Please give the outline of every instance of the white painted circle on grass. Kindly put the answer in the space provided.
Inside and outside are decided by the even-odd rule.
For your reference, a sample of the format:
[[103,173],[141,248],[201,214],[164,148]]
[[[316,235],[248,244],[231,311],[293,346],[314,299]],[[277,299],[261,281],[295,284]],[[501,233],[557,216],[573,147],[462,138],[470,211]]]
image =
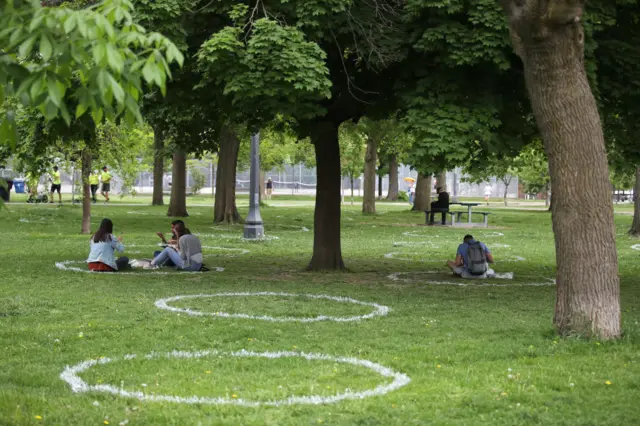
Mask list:
[[309,405],[331,404],[346,400],[354,400],[383,395],[403,387],[410,383],[411,379],[406,375],[374,362],[350,357],[336,357],[324,354],[297,352],[256,352],[243,350],[236,352],[220,352],[216,350],[205,350],[194,352],[174,351],[161,354],[153,353],[146,355],[145,359],[171,358],[184,359],[197,359],[209,356],[244,358],[264,358],[268,359],[291,358],[297,357],[312,361],[326,361],[353,365],[366,368],[384,377],[394,379],[391,383],[380,385],[372,389],[355,392],[348,389],[343,392],[330,396],[315,395],[299,396],[291,396],[282,400],[258,401],[247,400],[240,398],[209,397],[191,396],[187,397],[168,395],[151,394],[129,391],[115,385],[105,384],[90,385],[80,378],[79,374],[97,365],[106,364],[117,361],[125,361],[134,359],[138,356],[132,353],[121,358],[103,358],[84,361],[72,366],[67,366],[60,375],[61,379],[69,385],[74,393],[91,392],[101,392],[144,401],[165,402],[188,404],[231,405],[251,407],[266,406]]
[[[294,322],[307,323],[323,321],[348,322],[354,322],[372,318],[378,316],[386,316],[391,309],[389,307],[370,302],[366,302],[346,297],[342,297],[317,294],[290,293],[270,292],[231,292],[229,293],[199,294],[195,295],[181,295],[157,300],[154,305],[161,309],[182,313],[194,316],[210,316],[228,318],[235,318],[259,320],[275,322]],[[321,315],[316,317],[309,318],[289,317],[275,317],[264,315],[254,315],[239,313],[234,314],[223,312],[209,312],[195,311],[188,308],[179,308],[168,305],[170,303],[179,300],[192,299],[222,297],[248,297],[252,297],[256,296],[305,297],[312,299],[319,299],[330,300],[342,303],[348,303],[373,307],[374,309],[371,313],[363,315],[347,317],[337,317]]]
[[262,238],[258,240],[245,239],[243,234],[238,235],[234,234],[207,234],[193,234],[202,238],[211,238],[231,240],[239,240],[243,242],[266,241],[279,240],[280,237],[270,234],[266,235]]
[[[446,285],[464,287],[511,287],[532,286],[536,287],[549,286],[553,286],[557,283],[555,279],[542,278],[543,282],[517,283],[504,284],[490,283],[485,282],[488,279],[502,279],[509,280],[513,279],[513,273],[498,273],[495,277],[484,279],[470,279],[456,278],[456,281],[452,281],[432,280],[428,279],[424,280],[420,280],[421,283],[431,285]],[[387,278],[393,281],[413,282],[417,281],[416,279],[406,278],[401,278],[406,275],[433,275],[438,274],[442,275],[446,274],[445,272],[435,271],[428,271],[424,272],[416,271],[414,272],[398,272],[388,275]]]
[[634,250],[636,250],[640,251],[640,244],[635,244],[637,245],[633,245],[631,248]]
[[[166,275],[179,272],[173,272],[153,270],[143,271],[120,271],[111,273],[107,272],[96,272],[70,265],[79,264],[86,265],[86,261],[68,260],[69,261],[56,262],[55,265],[58,269],[65,271],[88,273],[103,274],[110,275],[108,274],[127,275]],[[226,269],[222,267],[209,267],[211,271],[222,272]],[[199,271],[179,271],[180,274],[190,273],[191,274],[199,274]]]
[[[392,259],[405,261],[420,262],[446,262],[448,259],[417,258],[399,257],[405,255],[425,255],[425,253],[415,252],[391,252],[385,254],[384,257],[388,259]],[[498,262],[518,262],[527,260],[521,256],[510,256],[502,259],[497,259]]]

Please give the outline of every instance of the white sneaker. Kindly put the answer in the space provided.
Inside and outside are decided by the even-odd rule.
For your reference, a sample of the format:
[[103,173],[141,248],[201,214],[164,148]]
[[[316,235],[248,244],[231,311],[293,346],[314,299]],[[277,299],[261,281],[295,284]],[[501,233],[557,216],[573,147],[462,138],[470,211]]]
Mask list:
[[147,269],[151,270],[155,269],[159,269],[159,267],[158,266],[151,263],[148,264],[143,267],[143,269]]

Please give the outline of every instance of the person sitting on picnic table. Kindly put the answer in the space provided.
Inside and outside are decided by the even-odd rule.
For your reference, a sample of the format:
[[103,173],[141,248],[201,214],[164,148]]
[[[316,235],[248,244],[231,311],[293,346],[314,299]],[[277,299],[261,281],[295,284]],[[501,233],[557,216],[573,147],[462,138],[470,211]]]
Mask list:
[[184,223],[178,223],[173,228],[177,241],[177,247],[173,246],[166,247],[161,253],[157,255],[145,269],[154,269],[163,266],[170,259],[178,270],[193,271],[200,271],[203,265],[203,259],[201,242],[197,237],[189,233]]
[[128,269],[130,260],[126,257],[120,257],[116,260],[114,255],[115,251],[122,253],[124,250],[123,240],[122,236],[116,238],[113,234],[113,224],[110,219],[106,218],[102,220],[99,228],[90,240],[90,253],[87,262],[89,270],[97,272],[115,272],[119,270]]
[[463,278],[467,278],[472,279],[477,278],[482,279],[495,276],[495,271],[489,267],[488,263],[494,263],[494,259],[489,249],[484,243],[477,241],[470,235],[466,235],[463,240],[463,244],[458,247],[455,261],[448,261],[447,266],[452,270],[454,274]]
[[449,200],[449,194],[440,187],[436,189],[438,196],[438,200],[431,203],[429,226],[434,224],[434,217],[436,212],[442,212],[442,225],[446,225],[446,213],[448,212],[450,203]]

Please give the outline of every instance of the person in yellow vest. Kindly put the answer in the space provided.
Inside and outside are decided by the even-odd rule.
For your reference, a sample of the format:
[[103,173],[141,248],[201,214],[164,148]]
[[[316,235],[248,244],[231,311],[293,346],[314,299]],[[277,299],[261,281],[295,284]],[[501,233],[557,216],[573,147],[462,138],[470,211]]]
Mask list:
[[50,176],[51,185],[50,194],[50,203],[54,203],[53,196],[54,192],[58,192],[59,203],[62,204],[61,195],[61,175],[59,170],[57,166],[53,166],[53,171]]
[[102,187],[101,196],[102,194],[105,198],[105,202],[109,202],[109,198],[110,184],[112,179],[112,175],[108,171],[107,166],[105,166],[101,169],[103,170],[101,174]]
[[90,184],[92,200],[94,204],[98,201],[97,200],[96,196],[99,184],[99,174],[98,170],[92,171],[89,177],[89,184]]

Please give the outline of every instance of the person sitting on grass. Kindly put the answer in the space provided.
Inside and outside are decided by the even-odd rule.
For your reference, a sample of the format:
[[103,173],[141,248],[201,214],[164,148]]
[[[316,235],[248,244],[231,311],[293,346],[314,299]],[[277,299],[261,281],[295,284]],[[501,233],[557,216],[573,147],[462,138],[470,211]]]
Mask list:
[[128,257],[120,257],[116,260],[114,255],[115,251],[122,253],[124,250],[123,240],[122,236],[116,238],[113,234],[113,224],[110,219],[106,218],[101,221],[99,229],[90,239],[90,244],[91,250],[87,262],[89,270],[99,272],[115,272],[119,270],[128,269],[129,261]]
[[[175,225],[181,224],[186,226],[182,220],[174,220],[171,224],[171,239],[167,241],[164,234],[158,231],[156,234],[161,239],[162,243],[166,246],[171,246],[176,247],[178,241],[175,232]],[[164,266],[171,267],[176,265],[169,259],[165,262]],[[162,251],[154,251],[154,258],[158,256]],[[185,233],[190,234],[190,232],[187,228]]]
[[488,263],[494,263],[494,258],[487,246],[483,243],[475,240],[472,235],[466,235],[463,240],[463,244],[459,245],[455,261],[448,261],[447,266],[452,270],[454,274],[463,278],[472,279],[482,279],[495,276],[495,271],[489,267]]
[[170,259],[178,270],[191,271],[200,271],[203,265],[203,259],[201,242],[197,237],[189,233],[183,222],[179,223],[174,226],[174,232],[177,239],[177,247],[169,246],[164,249],[161,253],[157,255],[145,269],[154,269],[163,266]]

